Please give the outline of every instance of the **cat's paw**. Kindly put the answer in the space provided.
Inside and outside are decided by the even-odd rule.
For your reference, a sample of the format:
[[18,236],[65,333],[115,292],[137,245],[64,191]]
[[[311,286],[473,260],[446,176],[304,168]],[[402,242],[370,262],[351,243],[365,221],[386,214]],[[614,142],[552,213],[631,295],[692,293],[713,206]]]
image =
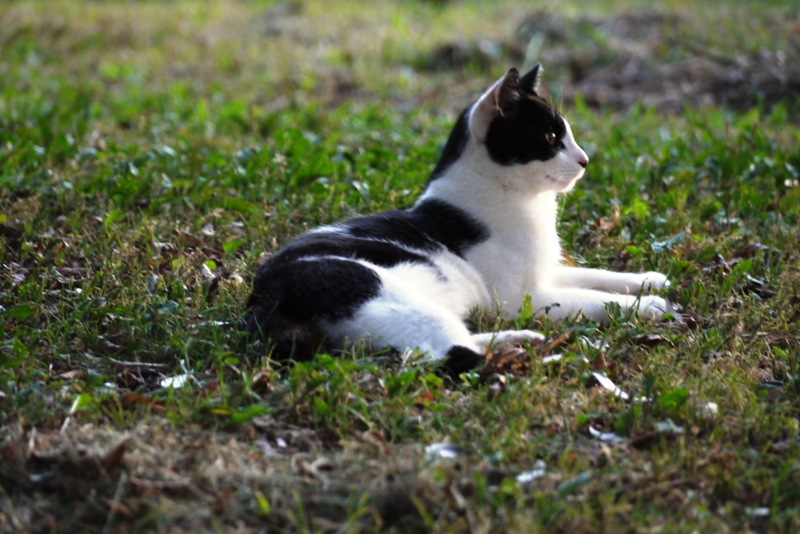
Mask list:
[[668,279],[664,274],[657,272],[648,272],[640,274],[641,281],[640,285],[646,293],[657,291],[669,287],[670,283]]
[[640,299],[638,308],[640,317],[651,320],[658,321],[662,321],[667,314],[676,317],[678,316],[677,312],[670,302],[660,297],[656,296],[644,296]]
[[507,331],[499,332],[497,338],[503,342],[510,343],[518,343],[527,342],[532,346],[536,346],[542,343],[546,338],[545,336],[538,332],[530,330],[518,330],[516,331]]
[[472,340],[481,347],[498,346],[505,343],[521,343],[526,342],[533,346],[540,345],[546,338],[541,334],[531,330],[506,330],[508,331],[492,332],[471,335]]

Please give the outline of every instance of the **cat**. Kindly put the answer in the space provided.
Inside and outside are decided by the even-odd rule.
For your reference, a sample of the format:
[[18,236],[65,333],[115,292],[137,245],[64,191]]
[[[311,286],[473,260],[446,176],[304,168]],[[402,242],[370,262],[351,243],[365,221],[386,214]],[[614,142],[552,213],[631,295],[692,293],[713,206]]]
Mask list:
[[673,311],[666,299],[648,293],[668,286],[667,277],[658,272],[624,273],[564,266],[557,228],[558,195],[570,191],[584,174],[589,158],[575,141],[568,121],[538,93],[541,68],[538,64],[522,77],[512,68],[460,114],[421,197],[412,208],[362,216],[307,232],[268,258],[257,271],[244,320],[250,334],[271,341],[275,359],[309,360],[321,347],[334,348],[368,337],[375,348],[391,347],[402,352],[417,348],[455,373],[480,365],[492,344],[510,342],[540,343],[544,336],[531,330],[471,334],[463,321],[473,309],[495,309],[509,319],[517,316],[527,294],[536,312],[557,321],[579,313],[599,323],[608,322],[607,307],[610,302],[656,320]]

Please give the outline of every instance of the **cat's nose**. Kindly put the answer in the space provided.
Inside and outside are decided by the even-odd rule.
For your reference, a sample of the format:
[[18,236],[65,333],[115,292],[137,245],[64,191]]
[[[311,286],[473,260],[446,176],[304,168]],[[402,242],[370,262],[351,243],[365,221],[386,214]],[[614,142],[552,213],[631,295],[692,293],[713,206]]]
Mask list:
[[588,164],[588,157],[586,156],[581,156],[577,161],[577,162],[581,167],[586,168]]

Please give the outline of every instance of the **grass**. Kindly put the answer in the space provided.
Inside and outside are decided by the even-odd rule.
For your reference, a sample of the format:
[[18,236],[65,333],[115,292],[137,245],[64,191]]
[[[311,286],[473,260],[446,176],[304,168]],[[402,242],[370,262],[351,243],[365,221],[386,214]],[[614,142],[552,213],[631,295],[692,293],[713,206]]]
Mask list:
[[[409,206],[421,191],[457,112],[512,61],[469,61],[459,70],[420,70],[436,47],[453,39],[513,41],[515,22],[530,10],[522,4],[463,2],[444,7],[418,2],[306,4],[276,12],[263,2],[29,2],[0,6],[0,527],[5,532],[285,532],[386,531],[648,532],[795,531],[800,527],[800,185],[798,101],[734,110],[706,105],[667,115],[639,104],[624,110],[589,108],[579,96],[563,105],[577,139],[592,159],[587,175],[563,205],[561,233],[573,261],[593,266],[666,272],[674,282],[668,297],[684,309],[689,320],[655,325],[616,315],[607,329],[580,319],[553,325],[525,314],[514,326],[541,330],[551,342],[532,350],[529,377],[463,375],[458,383],[446,382],[422,364],[401,365],[389,354],[370,354],[364,346],[285,369],[266,359],[261,348],[243,346],[231,324],[240,315],[254,270],[263,256],[309,228],[357,214]],[[667,12],[694,15],[686,33],[701,41],[706,29],[719,28],[706,46],[740,43],[741,54],[796,47],[797,6],[675,3]],[[556,100],[567,69],[555,63],[545,79]],[[484,330],[510,326],[486,312],[472,321]],[[454,460],[425,446],[445,441],[461,448]],[[598,4],[593,15],[603,16],[642,6],[633,1],[623,7]],[[630,397],[626,400],[601,387],[595,372],[605,376]],[[559,8],[568,16],[580,14],[577,4]]]

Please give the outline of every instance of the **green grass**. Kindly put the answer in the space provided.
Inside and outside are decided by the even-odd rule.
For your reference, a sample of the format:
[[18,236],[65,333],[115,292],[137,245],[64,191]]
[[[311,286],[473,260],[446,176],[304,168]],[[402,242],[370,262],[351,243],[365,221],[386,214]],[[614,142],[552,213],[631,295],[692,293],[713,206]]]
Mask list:
[[[389,354],[370,354],[364,346],[285,369],[266,359],[262,347],[245,346],[230,324],[240,316],[254,270],[266,254],[310,228],[361,213],[409,206],[422,190],[458,110],[502,72],[509,58],[452,71],[415,71],[408,68],[443,42],[486,38],[512,41],[516,21],[530,9],[513,3],[460,2],[444,7],[403,1],[371,4],[310,2],[269,30],[268,3],[178,2],[13,2],[0,8],[0,528],[5,532],[274,531],[688,532],[795,531],[800,527],[800,136],[797,100],[737,111],[710,106],[667,115],[640,105],[622,111],[588,108],[580,97],[564,106],[577,139],[592,159],[586,176],[563,204],[561,234],[572,260],[595,267],[666,272],[674,283],[667,295],[690,317],[686,323],[651,324],[617,314],[607,329],[581,319],[554,324],[527,316],[514,326],[537,329],[560,343],[549,351],[563,359],[544,364],[545,348],[531,348],[531,376],[445,381],[419,362],[403,366]],[[667,11],[694,15],[688,32],[711,48],[734,42],[743,53],[797,46],[792,33],[771,30],[800,16],[794,4],[670,4]],[[424,454],[425,444],[456,443],[465,451],[454,461]],[[631,397],[626,401],[599,387],[593,372],[602,372]],[[509,326],[486,312],[472,322],[484,330]],[[555,98],[563,65],[546,66]],[[528,484],[515,477],[545,465],[544,474]],[[590,428],[619,436],[622,445],[592,437]],[[596,5],[592,14],[605,16],[613,6]],[[581,14],[577,4],[562,8],[569,17]],[[186,375],[182,388],[163,379]],[[708,27],[721,31],[701,40]]]

